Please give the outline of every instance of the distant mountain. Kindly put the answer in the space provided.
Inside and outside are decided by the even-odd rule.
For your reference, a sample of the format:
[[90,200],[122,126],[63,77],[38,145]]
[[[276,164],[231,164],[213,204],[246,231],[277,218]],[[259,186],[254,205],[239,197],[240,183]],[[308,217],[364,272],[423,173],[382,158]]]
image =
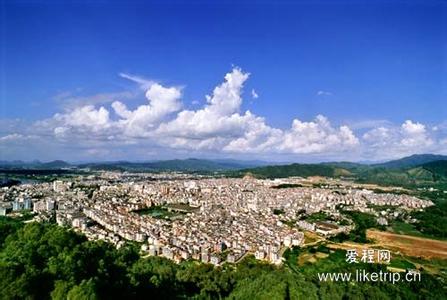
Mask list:
[[262,166],[275,165],[283,165],[290,164],[290,162],[272,162],[260,160],[247,160],[227,159],[213,159],[210,161],[221,163],[226,163],[235,164],[239,166],[244,166],[247,168]]
[[0,166],[20,166],[26,164],[26,163],[20,160],[8,161],[0,160]]
[[60,160],[55,160],[50,162],[44,163],[40,163],[39,167],[41,167],[49,169],[55,169],[72,167],[72,165],[64,161]]
[[72,165],[64,161],[60,160],[57,160],[48,162],[33,161],[29,162],[17,161],[0,161],[0,169],[28,169],[32,170],[35,169],[35,170],[40,169],[61,169],[66,168],[73,167]]
[[319,164],[324,165],[334,166],[351,169],[352,168],[356,168],[363,167],[366,165],[359,163],[342,161],[340,162],[324,162]]
[[241,177],[248,173],[260,178],[281,178],[295,176],[305,177],[312,176],[339,177],[350,177],[359,182],[388,185],[415,186],[425,186],[442,185],[447,187],[447,156],[427,154],[415,155],[383,163],[370,165],[350,162],[328,162],[317,164],[286,164],[276,163],[272,165],[264,161],[243,161],[228,159],[212,160],[191,158],[146,162],[133,162],[121,161],[96,163],[72,164],[59,160],[48,162],[34,161],[30,162],[16,161],[9,162],[0,160],[0,171],[7,172],[11,170],[44,170],[51,171],[56,170],[65,171],[72,168],[98,170],[141,172],[167,172],[171,171],[209,173],[220,172],[229,176]]
[[148,162],[133,162],[123,161],[99,162],[76,164],[71,164],[62,160],[58,160],[47,162],[33,161],[29,162],[17,161],[0,161],[0,169],[27,169],[31,170],[42,169],[47,169],[51,170],[55,169],[76,168],[88,168],[92,170],[138,171],[170,171],[193,172],[212,172],[232,170],[255,167],[270,164],[262,161],[216,160],[212,160],[189,158],[191,159],[179,159]]
[[163,171],[198,172],[213,172],[233,170],[243,169],[244,168],[258,166],[255,162],[236,161],[230,160],[227,161],[223,160],[208,160],[191,158],[180,160],[180,159],[160,161],[150,162],[119,162],[97,163],[91,163],[78,165],[79,168],[89,168],[93,170],[110,170],[133,171],[146,171],[150,172]]
[[426,154],[417,154],[413,155],[399,159],[377,164],[370,165],[373,167],[376,167],[390,169],[404,169],[419,166],[423,164],[432,162],[437,161],[447,160],[447,156],[442,155]]

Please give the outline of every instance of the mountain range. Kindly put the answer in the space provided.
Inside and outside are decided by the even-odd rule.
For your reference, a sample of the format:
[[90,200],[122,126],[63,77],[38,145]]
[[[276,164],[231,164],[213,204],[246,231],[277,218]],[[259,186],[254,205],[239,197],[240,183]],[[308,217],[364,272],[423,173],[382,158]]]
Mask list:
[[190,158],[188,159],[179,159],[159,161],[149,162],[125,162],[127,161],[117,162],[93,163],[81,164],[76,167],[81,168],[87,168],[91,170],[110,170],[133,171],[167,171],[190,172],[217,172],[255,167],[264,165],[269,163],[258,161],[248,161],[226,160],[210,160]]
[[363,164],[347,162],[332,162],[317,164],[292,164],[284,166],[272,166],[260,167],[236,171],[240,175],[250,173],[257,177],[272,178],[296,176],[303,176],[301,177],[311,176],[347,177],[355,179],[359,182],[374,183],[385,185],[414,186],[425,186],[442,185],[447,187],[447,156],[427,154],[419,154],[406,157],[396,160],[389,161],[384,163],[367,165]]
[[33,161],[29,162],[17,161],[0,161],[0,169],[25,169],[36,170],[47,169],[51,170],[56,169],[82,169],[97,170],[120,171],[146,171],[150,172],[165,171],[194,172],[213,172],[233,170],[263,166],[271,163],[255,160],[251,161],[233,160],[229,159],[211,160],[190,158],[188,159],[179,159],[144,162],[115,161],[105,162],[79,163],[69,163],[61,160],[57,160],[48,162]]
[[230,176],[241,176],[250,173],[257,177],[270,178],[276,178],[294,176],[299,176],[303,177],[312,176],[343,177],[351,177],[361,182],[367,182],[383,184],[419,184],[447,183],[447,156],[430,154],[418,154],[382,163],[370,164],[347,162],[329,162],[310,164],[303,164],[271,163],[264,161],[248,161],[225,159],[217,160],[197,159],[193,158],[143,162],[131,162],[125,161],[72,164],[61,160],[46,162],[34,161],[30,162],[16,161],[0,161],[0,169],[7,170],[17,169],[36,170],[44,169],[48,170],[69,169],[122,171],[145,172],[152,172],[171,171],[209,173],[218,172]]

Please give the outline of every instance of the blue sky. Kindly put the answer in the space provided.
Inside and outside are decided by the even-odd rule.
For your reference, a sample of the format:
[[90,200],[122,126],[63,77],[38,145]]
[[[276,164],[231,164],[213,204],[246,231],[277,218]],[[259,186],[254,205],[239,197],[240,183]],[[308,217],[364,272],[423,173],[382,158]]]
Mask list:
[[[445,153],[447,145],[447,3],[443,1],[146,1],[66,1],[16,1],[2,0],[1,4],[0,87],[0,159],[48,159],[64,158],[69,160],[126,159],[146,159],[180,157],[220,157],[245,158],[254,156],[265,159],[306,161],[334,159],[379,159],[421,152]],[[205,132],[199,116],[190,114],[192,124],[188,132],[179,130],[186,127],[177,118],[182,111],[200,112],[209,104],[204,95],[213,95],[214,88],[225,83],[224,74],[238,76],[239,71],[250,76],[226,92],[241,93],[241,98],[227,114],[211,115],[221,121],[220,127]],[[179,109],[171,109],[156,118],[135,114],[141,105],[153,106],[145,94],[151,83],[180,90]],[[137,130],[130,116],[119,116],[111,104],[115,101],[123,102],[141,123]],[[102,105],[109,117],[99,125],[87,123],[96,117]],[[138,76],[147,83],[129,80],[118,74]],[[346,126],[356,140],[347,140],[341,126]],[[321,114],[330,124],[329,128],[316,118]],[[305,124],[294,129],[292,123],[295,119]],[[240,119],[227,121],[233,114],[239,114]],[[255,117],[244,117],[247,110]],[[91,110],[81,108],[87,105],[93,105]],[[78,116],[81,122],[70,122]]]

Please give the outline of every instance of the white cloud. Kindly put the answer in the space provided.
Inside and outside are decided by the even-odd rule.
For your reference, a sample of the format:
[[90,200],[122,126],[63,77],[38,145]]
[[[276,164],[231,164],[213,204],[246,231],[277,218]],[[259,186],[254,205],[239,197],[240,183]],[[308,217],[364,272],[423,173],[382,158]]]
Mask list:
[[334,152],[334,150],[340,151],[357,146],[359,142],[350,129],[346,126],[341,126],[339,129],[333,128],[326,117],[320,115],[312,122],[303,122],[297,119],[293,121],[291,129],[285,133],[284,141],[280,147],[281,150],[292,153],[309,153]]
[[67,113],[59,113],[54,115],[53,119],[58,122],[63,126],[67,128],[76,128],[86,130],[84,131],[90,130],[94,132],[98,132],[102,130],[107,129],[110,125],[109,111],[105,108],[101,106],[98,110],[92,105],[87,105],[82,107],[77,108]]
[[242,102],[241,96],[243,84],[248,79],[249,73],[243,73],[240,69],[236,68],[230,73],[226,74],[225,78],[225,82],[215,88],[213,92],[212,96],[206,95],[207,104],[201,109],[195,111],[189,110],[184,110],[178,113],[176,118],[168,122],[161,124],[157,131],[160,135],[197,140],[195,139],[211,138],[215,136],[220,136],[229,137],[239,135],[244,131],[247,121],[250,117],[249,114],[241,115],[238,113]]
[[354,130],[367,129],[377,128],[382,127],[392,126],[393,124],[389,121],[381,119],[369,119],[358,121],[348,123],[349,127]]
[[167,88],[155,83],[148,87],[146,94],[149,104],[140,106],[131,112],[126,105],[118,101],[112,102],[112,107],[117,115],[120,117],[119,123],[124,129],[124,134],[134,137],[139,137],[147,136],[148,132],[153,129],[168,115],[181,109],[182,105],[180,101],[181,93],[181,89],[174,87]]
[[426,128],[427,128],[424,124],[410,120],[407,120],[399,126],[388,124],[388,126],[381,126],[370,130],[363,134],[363,138],[365,151],[376,158],[392,158],[399,157],[416,153],[430,152],[434,152],[438,153],[442,152],[443,146],[441,140],[437,140]]
[[54,134],[56,138],[61,139],[65,138],[67,133],[69,132],[69,128],[67,127],[59,126],[61,127],[56,127],[54,130]]
[[319,96],[330,96],[334,95],[332,93],[327,91],[326,91],[321,90],[317,91],[316,95]]
[[389,142],[392,137],[391,134],[390,129],[380,126],[382,127],[375,128],[367,132],[363,135],[363,139],[368,142],[372,144],[374,146],[384,146]]
[[244,82],[248,79],[249,75],[236,68],[225,76],[225,82],[215,88],[213,95],[207,97],[208,103],[204,108],[196,111],[185,110],[180,112],[175,119],[170,122],[161,124],[157,132],[166,137],[166,143],[173,146],[194,149],[214,149],[226,152],[253,153],[261,152],[278,153],[320,153],[324,151],[340,151],[350,147],[355,147],[359,141],[348,127],[333,128],[325,117],[319,115],[314,122],[302,122],[294,119],[291,129],[285,130],[273,128],[266,124],[264,118],[254,115],[247,110],[243,115],[239,112],[242,101],[241,95]]
[[0,142],[14,141],[21,140],[27,138],[24,135],[16,133],[11,133],[13,134],[10,134],[0,137]]
[[[105,96],[97,96],[99,107],[79,100],[72,101],[74,107],[66,107],[65,111],[54,115],[53,117],[35,122],[32,126],[26,127],[20,122],[6,122],[0,140],[3,151],[13,156],[18,146],[22,147],[21,153],[27,153],[30,148],[43,155],[54,153],[68,153],[72,148],[72,156],[81,159],[106,155],[111,158],[120,159],[144,159],[150,154],[164,155],[171,153],[189,156],[204,154],[243,155],[253,157],[285,157],[291,159],[305,155],[346,159],[353,159],[354,154],[360,159],[397,157],[418,152],[446,153],[447,127],[441,124],[435,125],[439,130],[426,130],[433,127],[408,119],[399,126],[385,120],[368,120],[346,125],[333,125],[325,116],[319,115],[312,121],[293,119],[289,128],[276,128],[270,125],[264,117],[256,115],[249,111],[241,111],[243,100],[243,88],[250,75],[236,67],[226,74],[223,82],[215,87],[210,95],[205,96],[206,103],[196,109],[185,109],[182,102],[182,88],[174,86],[169,87],[141,77],[127,74],[119,75],[136,83],[144,91],[147,102],[132,108],[124,102],[126,93],[116,93],[113,103],[109,106]],[[258,96],[253,88],[249,96],[254,98]],[[329,92],[319,91],[318,94],[329,96]],[[22,149],[24,144],[28,144],[28,149]],[[32,135],[41,139],[31,139]]]
[[146,79],[142,77],[134,75],[124,73],[120,73],[119,76],[123,78],[127,79],[139,84],[140,88],[144,90],[147,90],[149,87],[155,83],[154,81]]
[[428,136],[425,125],[417,122],[413,122],[410,120],[406,120],[401,126],[403,137],[401,143],[404,147],[408,147],[412,148],[415,147],[420,148],[424,148],[429,146],[433,144],[433,141]]
[[257,99],[259,96],[255,90],[256,89],[252,89],[251,91],[251,95],[253,99]]
[[123,91],[125,92],[105,93],[100,93],[92,95],[81,96],[76,93],[68,92],[63,92],[53,97],[54,101],[65,110],[72,110],[82,106],[93,105],[102,105],[114,102],[114,101],[131,99],[136,97],[137,93],[129,91]]
[[410,120],[406,120],[401,126],[404,133],[404,134],[409,135],[416,135],[425,134],[425,125],[422,124],[417,122],[414,122]]

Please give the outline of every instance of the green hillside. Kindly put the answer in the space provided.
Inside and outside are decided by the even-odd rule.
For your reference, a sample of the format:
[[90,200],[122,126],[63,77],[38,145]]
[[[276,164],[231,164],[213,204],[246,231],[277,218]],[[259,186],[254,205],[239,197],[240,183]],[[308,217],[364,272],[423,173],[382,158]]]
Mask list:
[[390,161],[383,163],[370,165],[373,167],[376,167],[390,169],[406,169],[422,165],[428,163],[436,161],[447,160],[447,156],[442,155],[428,154],[417,154],[395,160]]
[[371,167],[365,171],[357,174],[359,181],[382,184],[405,185],[414,185],[419,186],[432,185],[442,185],[447,184],[447,160],[441,160],[439,161],[435,161],[404,169],[396,169]]
[[237,176],[242,176],[247,173],[252,173],[255,177],[264,178],[280,178],[296,176],[304,177],[313,176],[337,177],[340,176],[350,176],[351,172],[347,170],[342,168],[338,168],[333,166],[320,164],[292,164],[288,165],[278,165],[262,167],[246,169],[231,173]]
[[420,166],[425,170],[432,173],[433,175],[435,180],[440,180],[447,179],[447,160],[443,160],[441,161],[436,161],[424,164],[424,165]]
[[337,177],[351,177],[362,183],[374,183],[384,185],[413,186],[424,186],[447,185],[447,160],[440,160],[406,168],[390,168],[380,167],[373,165],[366,165],[343,162],[316,164],[301,164],[279,165],[261,167],[245,169],[227,173],[231,176],[241,177],[248,173],[260,178],[280,178],[296,176],[303,177],[314,176]]

